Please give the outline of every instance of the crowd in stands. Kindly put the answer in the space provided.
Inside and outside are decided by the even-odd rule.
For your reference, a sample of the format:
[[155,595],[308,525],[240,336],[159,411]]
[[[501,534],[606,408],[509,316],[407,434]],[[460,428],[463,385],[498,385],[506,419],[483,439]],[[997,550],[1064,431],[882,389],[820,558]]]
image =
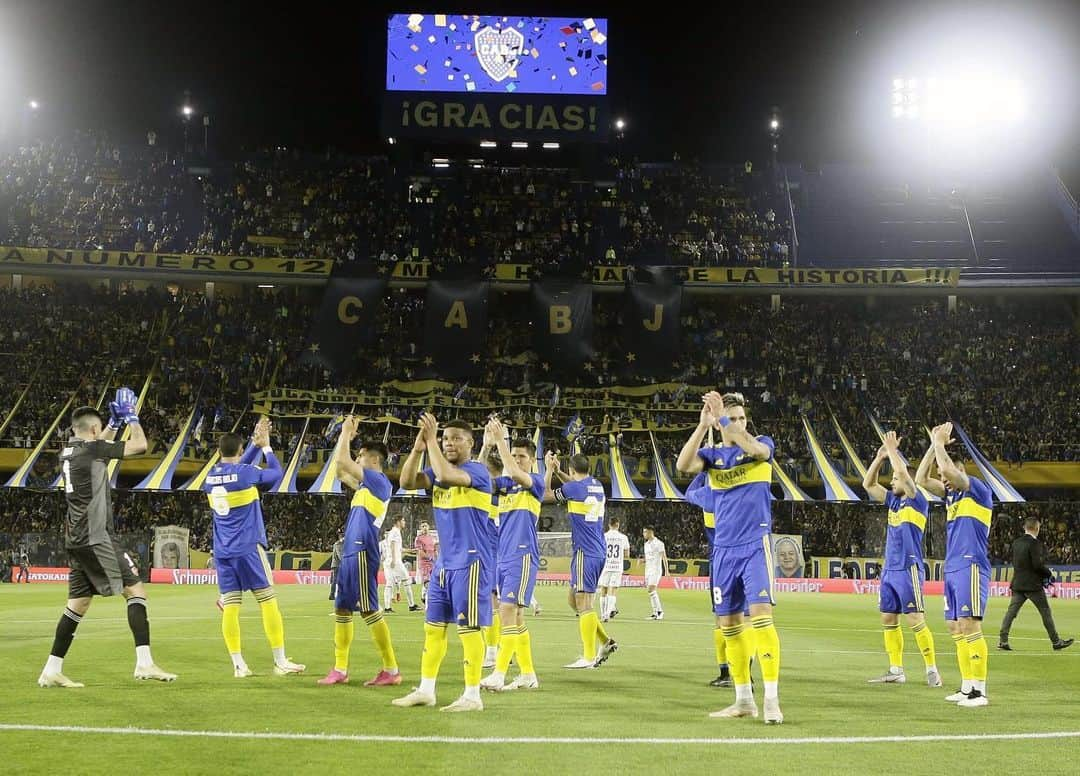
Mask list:
[[37,141],[0,155],[0,245],[184,253],[330,258],[344,271],[402,260],[429,259],[438,270],[466,266],[483,273],[497,263],[530,264],[537,274],[577,274],[599,265],[640,264],[784,266],[789,260],[790,222],[781,215],[789,211],[770,173],[735,167],[705,168],[696,163],[653,163],[612,159],[588,177],[578,167],[457,164],[447,168],[383,157],[310,156],[278,150],[217,162],[190,175],[184,161],[158,146],[121,147],[105,135],[83,132],[67,138]]

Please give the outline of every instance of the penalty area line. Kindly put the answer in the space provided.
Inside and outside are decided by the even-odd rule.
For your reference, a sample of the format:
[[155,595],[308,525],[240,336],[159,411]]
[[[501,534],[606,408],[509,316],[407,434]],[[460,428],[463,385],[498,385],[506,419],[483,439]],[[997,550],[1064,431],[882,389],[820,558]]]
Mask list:
[[72,726],[0,723],[0,732],[44,732],[231,739],[371,743],[425,743],[482,745],[555,744],[690,745],[722,746],[737,745],[815,745],[975,741],[1016,740],[1035,740],[1080,738],[1080,731],[980,734],[957,734],[772,738],[684,738],[618,737],[600,738],[563,737],[484,737],[369,735],[322,733],[257,732],[80,726]]

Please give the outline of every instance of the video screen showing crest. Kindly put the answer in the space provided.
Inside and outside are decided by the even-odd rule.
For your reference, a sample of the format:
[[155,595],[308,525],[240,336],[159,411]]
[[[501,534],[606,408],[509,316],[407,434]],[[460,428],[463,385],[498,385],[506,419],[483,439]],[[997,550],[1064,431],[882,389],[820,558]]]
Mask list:
[[584,95],[607,95],[607,20],[599,18],[577,18],[431,14],[392,14],[388,20],[386,88],[393,91],[485,92]]

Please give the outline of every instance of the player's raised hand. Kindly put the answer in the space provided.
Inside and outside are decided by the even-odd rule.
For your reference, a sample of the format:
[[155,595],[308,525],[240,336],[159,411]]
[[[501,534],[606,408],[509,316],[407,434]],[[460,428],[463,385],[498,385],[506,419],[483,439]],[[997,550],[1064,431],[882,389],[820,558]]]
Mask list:
[[414,441],[413,448],[413,452],[420,452],[426,450],[426,442],[424,436],[424,429],[421,424]]
[[252,438],[252,442],[259,448],[263,448],[269,445],[269,433],[268,424],[261,421],[255,425],[255,427]]
[[888,452],[898,452],[901,439],[897,436],[895,431],[889,431],[884,435],[882,447]]
[[425,444],[432,446],[437,445],[437,437],[438,423],[436,418],[433,414],[425,412],[420,416],[420,425]]
[[544,461],[545,459],[545,466],[553,471],[560,471],[560,463],[558,455],[555,451],[550,450],[545,453]]
[[108,422],[108,427],[114,430],[119,429],[123,422],[123,414],[120,409],[119,404],[115,401],[110,401],[109,406],[110,416]]
[[885,459],[888,455],[888,451],[885,445],[883,444],[879,446],[876,455],[877,459]]
[[358,429],[358,419],[354,416],[350,414],[343,419],[340,430],[340,435],[351,441],[355,436]]
[[934,442],[943,446],[947,446],[953,442],[951,435],[953,425],[949,422],[935,426],[931,433],[931,438]]

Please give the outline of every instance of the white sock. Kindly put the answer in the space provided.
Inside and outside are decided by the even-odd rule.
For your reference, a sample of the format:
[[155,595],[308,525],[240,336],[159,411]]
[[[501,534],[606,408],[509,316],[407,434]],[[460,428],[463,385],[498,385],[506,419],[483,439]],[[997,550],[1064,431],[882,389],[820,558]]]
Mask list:
[[764,697],[767,699],[774,699],[778,698],[778,681],[764,681]]
[[609,595],[609,614],[616,610],[617,606],[616,597],[615,595]]
[[141,646],[136,646],[136,659],[137,667],[148,667],[154,664],[151,655],[150,645],[143,645]]
[[388,609],[391,608],[393,595],[393,586],[388,584],[384,588],[384,608]]
[[985,696],[986,690],[986,680],[972,680],[973,689],[978,691]]
[[486,659],[493,659],[497,657],[498,647],[496,646],[487,646],[485,656],[486,654]]
[[904,670],[902,666],[890,666],[889,673],[896,675],[903,674]]
[[498,683],[501,683],[505,681],[505,673],[495,670],[489,675],[489,679]]
[[469,700],[477,701],[481,701],[480,690],[480,686],[476,685],[470,686],[466,685],[462,697]]
[[410,607],[415,606],[415,601],[412,587],[411,583],[405,586],[406,591],[407,595],[408,603]]
[[230,653],[230,657],[232,660],[235,669],[240,669],[247,668],[247,664],[242,655],[242,653],[239,652],[235,653]]
[[972,680],[962,680],[961,692],[966,693],[964,694],[970,693],[973,688],[973,684]]
[[436,679],[421,678],[418,690],[421,693],[433,696],[435,695]]
[[937,672],[937,670],[936,665],[931,665],[926,667],[926,673],[928,674],[932,672]]
[[285,653],[284,647],[279,648],[272,648],[274,663],[280,665],[285,663],[287,659]]
[[53,675],[62,673],[63,663],[63,658],[50,655],[49,656],[42,673]]
[[534,608],[538,608],[539,604],[537,600],[534,595],[533,595],[530,602],[530,606]]
[[659,596],[658,591],[653,591],[649,593],[650,601],[653,607],[654,614],[660,614],[662,611],[662,609]]
[[735,684],[736,696],[736,702],[745,701],[753,701],[752,684]]

